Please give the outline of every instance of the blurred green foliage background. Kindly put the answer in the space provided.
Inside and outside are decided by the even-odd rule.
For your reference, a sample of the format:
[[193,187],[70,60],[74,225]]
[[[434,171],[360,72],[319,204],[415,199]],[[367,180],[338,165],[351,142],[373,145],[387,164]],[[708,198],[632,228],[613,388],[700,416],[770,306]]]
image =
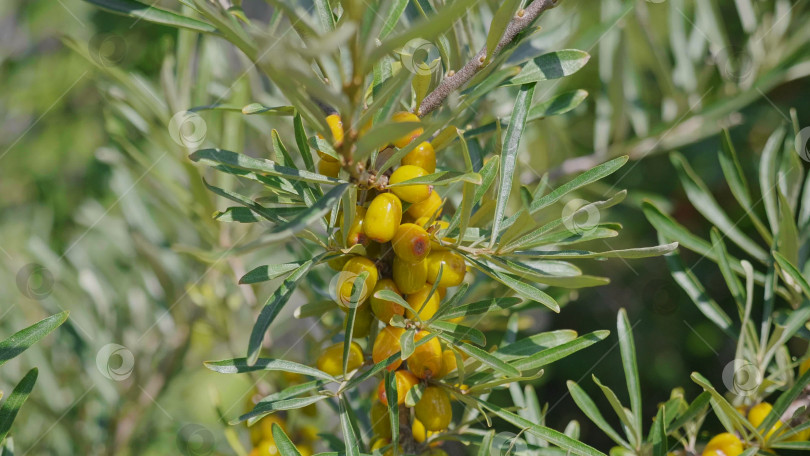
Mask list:
[[[172,454],[194,434],[215,440],[218,451],[230,455],[217,407],[229,418],[240,412],[252,385],[243,377],[220,376],[205,369],[202,361],[240,354],[263,294],[235,285],[240,274],[271,254],[283,260],[285,252],[257,252],[246,258],[215,262],[187,252],[231,244],[243,233],[203,219],[221,206],[214,200],[192,200],[200,176],[183,164],[184,150],[120,122],[128,113],[115,103],[120,84],[62,41],[66,35],[91,55],[113,56],[115,69],[140,75],[162,104],[161,71],[177,43],[177,31],[104,13],[81,1],[35,2],[12,0],[0,3],[0,332],[4,336],[50,313],[66,308],[72,316],[60,330],[0,371],[0,389],[8,391],[24,369],[38,365],[41,379],[18,421],[13,435],[21,454]],[[759,152],[771,130],[787,122],[792,107],[802,127],[810,124],[810,47],[810,5],[799,0],[741,2],[754,4],[754,24],[730,1],[568,0],[540,20],[544,28],[534,43],[540,47],[586,49],[593,57],[585,69],[558,86],[538,86],[539,96],[582,88],[591,94],[584,104],[569,114],[532,124],[522,144],[521,162],[539,173],[552,170],[555,184],[586,163],[596,164],[613,155],[630,153],[634,160],[605,183],[582,192],[583,198],[600,196],[610,185],[630,190],[628,201],[599,216],[625,225],[623,236],[610,243],[611,249],[656,244],[656,234],[638,209],[642,198],[653,198],[690,229],[706,238],[709,226],[687,203],[665,151],[677,149],[684,153],[721,202],[737,220],[716,159],[719,128],[729,126],[749,177],[755,177]],[[587,272],[612,278],[609,286],[575,292],[558,317],[544,312],[524,316],[523,331],[571,328],[582,334],[597,329],[613,329],[617,310],[626,307],[634,325],[647,415],[679,385],[693,398],[700,389],[689,381],[690,372],[699,371],[720,385],[723,366],[733,357],[734,344],[707,321],[672,280],[662,258],[625,263],[615,259]],[[580,419],[584,440],[606,451],[609,441],[583,418],[567,394],[565,380],[586,380],[592,371],[607,385],[623,384],[615,335],[601,344],[551,366],[537,387],[540,401],[550,403],[548,422],[559,430],[571,419]],[[216,50],[228,58],[208,78],[202,93],[219,94],[235,104],[250,102],[254,81],[239,78],[247,64],[223,44]],[[685,258],[723,307],[733,308],[718,268],[684,252]],[[245,128],[240,114],[211,114],[208,136],[228,140],[228,128]],[[310,318],[274,330],[275,347],[291,346],[315,320]],[[126,356],[103,360],[107,375],[97,362],[98,351],[111,342],[122,346],[134,356],[128,373]],[[332,429],[338,424],[327,408],[317,417],[290,418]],[[290,128],[270,121],[256,123],[248,133],[260,144],[271,128]],[[100,54],[93,44],[100,34],[115,34],[113,54]],[[250,17],[267,17],[268,3],[246,0],[243,6]],[[509,95],[492,108],[499,115],[509,115]],[[31,277],[19,272],[32,262],[45,268]],[[109,378],[120,368],[127,377],[120,382]],[[267,375],[268,386],[285,381]],[[304,357],[306,342],[296,348]]]

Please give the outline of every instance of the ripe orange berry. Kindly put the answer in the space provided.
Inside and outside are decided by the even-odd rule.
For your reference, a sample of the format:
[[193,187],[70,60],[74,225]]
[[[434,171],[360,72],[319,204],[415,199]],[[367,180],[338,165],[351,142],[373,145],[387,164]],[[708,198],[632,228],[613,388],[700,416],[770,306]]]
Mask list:
[[[395,379],[397,387],[397,404],[401,405],[404,403],[407,393],[411,388],[419,383],[419,379],[410,372],[406,370],[399,370],[395,372]],[[388,405],[385,387],[385,381],[383,378],[378,386],[378,398],[384,405]]]
[[451,251],[439,251],[430,253],[426,260],[428,268],[427,281],[434,284],[438,276],[440,268],[442,273],[439,283],[439,287],[453,287],[461,284],[466,274],[466,264],[464,258],[460,255]]
[[[360,256],[355,256],[347,261],[338,277],[337,288],[339,303],[345,306],[351,305],[352,296],[353,292],[357,294],[358,304],[362,304],[367,300],[378,281],[378,271],[374,262],[367,258]],[[362,272],[368,272],[368,276],[362,283],[360,290],[355,290],[354,282]]]
[[[427,199],[432,192],[432,187],[427,184],[415,184],[409,185],[391,187],[390,190],[402,200],[411,203],[418,203]],[[417,166],[409,165],[403,165],[393,172],[389,180],[389,184],[396,184],[407,181],[411,179],[428,175],[427,171]]]
[[[398,148],[402,148],[406,146],[414,139],[423,133],[423,128],[419,127],[406,135],[397,139],[393,143],[394,146]],[[419,117],[412,113],[408,112],[397,112],[392,117],[392,121],[397,122],[420,122]]]
[[393,238],[399,225],[400,225],[402,216],[402,204],[399,198],[395,195],[391,193],[382,193],[375,197],[367,209],[363,225],[363,229],[365,233],[370,239],[380,243],[388,242]]
[[442,201],[436,190],[429,193],[431,194],[425,200],[413,204],[408,208],[407,213],[413,220],[417,220],[422,217],[434,217],[438,218],[441,214]]
[[434,173],[436,166],[436,157],[434,149],[430,142],[422,142],[417,147],[402,158],[401,163],[403,165],[412,165],[420,167],[429,173]]
[[[438,311],[440,304],[440,295],[436,292],[430,295],[432,288],[430,285],[426,284],[417,292],[407,295],[406,300],[411,307],[417,312],[422,320],[428,320]],[[413,312],[406,309],[406,316],[411,319],[415,318]]]
[[390,279],[382,279],[377,284],[373,291],[370,301],[372,311],[376,317],[384,323],[388,324],[394,315],[404,315],[404,308],[399,304],[395,302],[377,298],[374,295],[377,291],[386,290],[392,291],[400,295],[400,293],[394,281]]
[[[762,402],[750,408],[748,412],[748,420],[753,426],[758,428],[770,413],[773,407],[769,402]],[[777,421],[764,436],[766,440],[770,439],[776,431],[778,431],[783,425],[782,421]]]
[[434,386],[430,386],[425,389],[421,398],[414,408],[416,417],[424,426],[427,431],[440,431],[446,429],[449,425],[452,419],[452,410],[449,398],[447,394],[441,387]]
[[[343,356],[344,342],[339,342],[326,348],[319,357],[316,364],[318,369],[333,376],[338,376],[343,374]],[[349,352],[349,359],[347,368],[347,372],[357,369],[363,364],[364,357],[361,347],[356,343],[352,341]]]
[[318,172],[323,175],[329,177],[337,178],[342,165],[337,161],[329,161],[325,159],[321,159],[318,163]]
[[[386,326],[377,336],[374,342],[372,350],[372,358],[375,364],[380,362],[401,351],[401,337],[405,329],[392,326]],[[394,371],[402,364],[402,360],[398,359],[386,368],[390,371]]]
[[395,235],[391,242],[394,251],[397,256],[408,263],[414,263],[420,261],[426,257],[430,251],[430,241],[429,236],[426,230],[420,226],[412,223],[403,223],[398,227]]
[[[408,369],[415,375],[420,378],[427,378],[442,371],[442,352],[440,343],[438,338],[434,337],[422,345],[416,346],[413,353],[408,359]],[[416,343],[431,334],[424,330],[416,333],[414,339]]]
[[442,368],[440,372],[434,378],[442,378],[446,376],[457,368],[457,360],[455,355],[453,351],[449,349],[445,349],[442,353]]
[[402,293],[414,293],[420,290],[426,284],[428,271],[426,259],[413,263],[409,263],[395,256],[393,262],[393,279],[396,285]]
[[730,433],[722,433],[713,437],[704,448],[702,456],[737,456],[743,452],[743,445],[738,437]]
[[391,429],[390,420],[387,407],[379,401],[375,401],[372,405],[370,412],[370,417],[372,429],[375,434],[386,440],[390,440],[391,436]]

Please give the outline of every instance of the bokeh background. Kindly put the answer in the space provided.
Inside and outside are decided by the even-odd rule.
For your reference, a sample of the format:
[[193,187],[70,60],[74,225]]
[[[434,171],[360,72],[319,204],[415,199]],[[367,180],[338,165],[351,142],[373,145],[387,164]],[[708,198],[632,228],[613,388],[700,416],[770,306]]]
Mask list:
[[[278,283],[253,288],[235,285],[239,277],[254,266],[290,259],[289,249],[272,248],[235,255],[220,255],[256,233],[212,221],[210,215],[225,206],[200,187],[202,172],[185,159],[187,151],[173,139],[166,126],[174,112],[216,101],[240,105],[274,98],[238,51],[212,38],[199,43],[195,55],[206,71],[183,64],[192,34],[108,14],[82,1],[33,2],[9,0],[0,3],[0,335],[5,336],[49,314],[68,309],[72,316],[58,331],[0,370],[0,390],[9,391],[27,368],[40,367],[39,383],[19,417],[13,433],[19,454],[213,454],[234,454],[227,441],[245,439],[245,430],[224,425],[242,411],[257,377],[220,375],[205,369],[202,361],[240,356],[259,306]],[[685,199],[666,152],[682,151],[735,221],[736,206],[718,167],[719,129],[729,127],[748,176],[755,182],[759,154],[769,133],[795,116],[801,127],[810,126],[810,5],[800,0],[600,0],[568,0],[540,20],[544,29],[531,44],[550,49],[579,48],[592,55],[587,67],[562,83],[538,87],[536,99],[579,88],[591,94],[579,108],[565,115],[533,123],[521,146],[525,184],[549,170],[555,186],[577,171],[616,155],[629,153],[633,160],[609,179],[582,192],[582,198],[599,197],[611,188],[630,190],[627,202],[598,216],[624,225],[621,237],[609,241],[611,249],[656,244],[656,234],[638,208],[644,198],[654,199],[694,232],[706,238],[709,226]],[[586,272],[611,278],[610,286],[576,291],[559,315],[526,314],[523,332],[568,328],[581,332],[615,328],[616,311],[625,306],[634,326],[647,417],[680,385],[692,399],[699,391],[688,375],[697,370],[719,385],[724,365],[733,358],[734,344],[709,323],[671,279],[663,259],[593,263]],[[592,392],[591,372],[625,396],[614,334],[607,341],[552,365],[536,386],[540,403],[549,403],[548,424],[560,430],[573,418],[580,421],[584,441],[606,451],[610,442],[586,421],[567,394],[565,380],[573,379]],[[205,114],[205,141],[260,156],[267,147],[270,128],[290,131],[289,121],[216,112]],[[306,333],[318,320],[292,317],[292,305],[272,331],[274,355],[309,360],[319,333]],[[733,308],[718,268],[684,252],[684,257],[721,305]],[[337,429],[337,417],[326,405],[313,415],[288,416],[292,426],[316,425],[321,430]],[[273,2],[244,0],[245,12],[259,21],[271,17]],[[260,385],[263,393],[296,380],[267,375]],[[509,95],[491,106],[497,115],[509,115]],[[162,6],[179,9],[178,2],[159,1]],[[313,298],[301,293],[292,304]]]

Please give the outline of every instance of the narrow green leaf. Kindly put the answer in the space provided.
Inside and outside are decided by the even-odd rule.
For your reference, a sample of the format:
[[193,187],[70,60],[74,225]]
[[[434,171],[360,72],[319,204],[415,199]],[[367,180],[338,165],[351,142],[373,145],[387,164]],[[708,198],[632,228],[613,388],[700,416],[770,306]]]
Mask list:
[[486,44],[486,54],[485,63],[489,62],[493,55],[506,29],[516,12],[521,3],[521,0],[505,0],[500,5],[496,11],[492,20],[487,37]]
[[295,269],[301,266],[305,262],[301,262],[278,264],[273,264],[260,266],[250,271],[239,279],[239,284],[253,284],[271,280]]
[[760,161],[759,174],[759,180],[763,203],[772,233],[778,233],[779,229],[779,210],[776,195],[779,191],[777,187],[776,172],[778,165],[777,157],[785,135],[785,129],[781,126],[769,137],[764,147]]
[[218,373],[230,374],[251,372],[258,371],[281,371],[301,374],[329,381],[337,381],[334,377],[315,368],[290,361],[280,359],[260,358],[252,365],[248,364],[246,358],[237,358],[218,361],[208,361],[204,363],[207,368]]
[[538,104],[531,107],[528,114],[528,121],[531,121],[545,118],[564,114],[578,107],[589,95],[587,91],[579,89],[574,91],[560,94],[544,102]]
[[520,140],[524,130],[527,116],[534,92],[535,84],[529,84],[521,86],[513,107],[511,119],[506,132],[500,166],[500,184],[496,200],[497,202],[492,227],[492,235],[489,245],[493,247],[500,232],[502,221],[511,192]]
[[388,36],[395,28],[398,22],[409,2],[409,0],[394,0],[390,2],[390,9],[389,9],[379,36],[381,40]]
[[241,108],[241,112],[246,115],[265,114],[271,115],[292,116],[295,114],[295,108],[292,106],[272,106],[274,107],[265,106],[259,103],[251,103]]
[[[506,297],[502,298],[492,298],[485,300],[463,305],[453,308],[442,314],[441,318],[445,320],[466,316],[495,312],[507,309],[523,302],[522,299],[515,297]],[[442,305],[447,307],[447,304]]]
[[641,392],[634,340],[630,323],[624,308],[621,308],[617,318],[617,332],[619,339],[619,344],[623,367],[626,379],[634,420],[635,427],[638,432],[637,437],[637,441],[641,442],[642,413]]
[[532,60],[525,64],[518,75],[507,81],[506,85],[520,85],[565,77],[577,72],[589,61],[590,55],[586,52],[574,49],[569,49],[546,53]]
[[595,424],[612,440],[621,446],[629,448],[630,446],[628,442],[622,438],[616,430],[614,430],[603,416],[596,405],[586,392],[574,382],[569,380],[567,386],[572,398],[576,404],[591,421]]
[[359,456],[360,454],[359,450],[360,444],[357,437],[354,432],[348,410],[350,406],[345,396],[340,396],[339,405],[339,410],[341,427],[345,448],[346,456]]
[[301,456],[301,454],[281,427],[276,423],[272,423],[271,429],[275,445],[281,456]]
[[773,252],[773,255],[776,261],[783,273],[799,286],[807,298],[810,299],[810,285],[799,270],[792,264],[779,252]]
[[289,276],[285,280],[267,301],[263,307],[252,330],[250,337],[246,356],[248,365],[254,365],[258,361],[263,338],[266,332],[273,321],[292,295],[298,283],[310,270],[320,258],[317,257],[303,264],[299,267]]
[[[384,376],[384,382],[387,401],[389,420],[391,431],[391,442],[399,442],[399,410],[398,401],[393,398],[398,398],[398,395],[396,377],[393,372],[385,371]],[[392,446],[392,455],[397,456],[399,449],[399,445],[397,444]]]
[[47,317],[32,325],[19,331],[8,338],[0,342],[0,365],[4,364],[8,361],[19,355],[59,326],[68,318],[69,312],[64,311],[57,314]]
[[705,391],[696,398],[682,414],[667,427],[667,434],[671,434],[700,415],[703,415],[710,402],[711,394]]
[[33,368],[25,375],[15,387],[0,407],[0,443],[4,440],[10,430],[13,423],[20,409],[32,391],[38,375],[38,368]]
[[605,330],[599,330],[579,337],[573,340],[554,347],[539,351],[528,356],[511,362],[510,364],[523,372],[538,369],[558,360],[566,357],[578,351],[588,347],[604,339],[609,335],[609,331]]
[[289,179],[322,184],[329,184],[331,185],[345,183],[345,181],[325,176],[319,174],[278,165],[268,160],[250,157],[249,156],[221,149],[203,149],[192,153],[189,157],[192,161],[204,163],[210,166],[225,165],[255,172],[284,177]]
[[297,233],[306,228],[312,223],[322,219],[340,199],[345,191],[349,188],[350,184],[344,183],[334,187],[315,203],[287,222],[276,226],[267,234],[262,236],[263,242],[271,242],[284,239]]
[[546,251],[534,250],[517,251],[509,253],[512,256],[523,256],[540,259],[582,259],[587,258],[602,259],[613,258],[636,259],[660,256],[675,251],[678,246],[678,242],[673,242],[656,246],[607,251],[603,252],[594,252],[579,250],[550,250]]
[[406,360],[413,354],[415,347],[415,342],[414,338],[416,330],[412,328],[405,331],[402,335],[400,340],[401,350],[401,359]]
[[519,377],[521,374],[518,369],[486,351],[457,339],[450,337],[443,333],[438,336],[462,352],[479,361],[485,365],[499,372],[508,377]]
[[429,328],[440,332],[444,335],[459,340],[467,340],[477,345],[482,346],[486,346],[486,338],[482,332],[474,328],[449,322],[445,321],[437,321],[430,324]]
[[181,28],[204,33],[216,33],[217,29],[212,25],[199,20],[190,18],[174,12],[151,6],[132,0],[84,0],[89,3],[93,4],[102,9],[110,12],[135,18],[158,24],[172,27]]
[[465,258],[475,267],[494,279],[500,282],[513,290],[525,298],[541,303],[550,309],[555,312],[559,312],[559,306],[555,300],[548,294],[510,275],[494,270],[482,262],[470,257]]
[[299,409],[323,400],[328,396],[320,395],[315,395],[299,398],[294,398],[281,400],[270,402],[261,402],[256,405],[253,410],[240,416],[235,420],[230,423],[235,424],[280,411]]
[[599,180],[613,173],[623,166],[629,158],[628,156],[622,156],[599,165],[579,175],[575,178],[562,185],[543,197],[534,201],[530,207],[530,213],[535,214],[540,210],[558,201],[567,194],[584,186]]

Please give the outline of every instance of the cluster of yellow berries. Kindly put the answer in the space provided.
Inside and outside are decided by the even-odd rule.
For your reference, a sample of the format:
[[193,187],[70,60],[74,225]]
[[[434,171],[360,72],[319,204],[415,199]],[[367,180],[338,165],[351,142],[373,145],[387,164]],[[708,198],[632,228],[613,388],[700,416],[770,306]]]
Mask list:
[[[321,439],[318,435],[319,429],[312,424],[301,424],[301,414],[294,421],[298,424],[291,427],[281,415],[277,413],[263,417],[249,428],[252,449],[248,456],[271,456],[280,455],[272,430],[273,423],[278,425],[295,443],[299,453],[303,456],[311,456],[315,453],[314,446]],[[300,383],[303,379],[302,375],[284,372],[284,379],[290,385]],[[318,414],[314,404],[301,408],[300,412],[308,417],[313,418]],[[253,392],[249,397],[246,406],[246,411],[251,411],[255,407],[254,399],[258,392],[255,388]]]
[[[744,444],[736,435],[726,432],[714,436],[707,444],[702,452],[702,456],[737,456],[744,451]],[[764,422],[766,418],[771,412],[773,408],[772,404],[766,402],[762,402],[751,407],[746,411],[745,407],[738,407],[738,411],[746,417],[753,427],[757,428]],[[777,435],[787,431],[783,423],[780,419],[770,429],[763,433],[763,436],[766,441],[776,434]],[[791,436],[788,440],[793,441],[805,441],[810,440],[810,429],[806,429]],[[799,375],[803,375],[806,371],[810,369],[810,358],[806,358],[800,365],[799,370]]]
[[[339,231],[335,238],[342,238],[342,230],[346,229],[347,248],[359,244],[365,248],[365,255],[341,255],[328,264],[341,272],[332,292],[344,311],[351,305],[356,305],[353,338],[366,338],[377,319],[385,325],[373,340],[371,357],[374,363],[378,363],[401,351],[401,340],[406,328],[388,325],[396,315],[409,320],[406,324],[418,330],[414,338],[416,347],[407,360],[407,368],[401,368],[404,361],[398,360],[387,367],[394,373],[397,387],[397,404],[403,407],[408,391],[422,381],[426,385],[420,398],[413,408],[413,417],[410,423],[414,441],[421,443],[434,433],[447,429],[453,417],[449,395],[443,388],[429,383],[433,379],[440,379],[456,369],[456,357],[452,350],[444,348],[438,338],[434,337],[419,345],[420,341],[431,334],[420,325],[436,314],[449,288],[460,285],[465,277],[467,266],[463,257],[446,246],[447,239],[436,236],[439,231],[448,228],[449,223],[440,219],[443,202],[436,189],[427,184],[393,185],[436,172],[436,154],[430,142],[423,142],[401,159],[399,167],[391,173],[384,188],[367,190],[369,204],[358,205],[349,227],[344,226],[343,217],[338,215]],[[381,381],[375,401],[370,412],[375,436],[373,449],[379,449],[391,444],[391,433],[384,381]],[[337,377],[343,373],[343,341],[326,348],[317,361],[317,368]],[[348,371],[358,368],[365,362],[366,357],[359,343],[353,341],[349,350]],[[321,153],[318,169],[322,174],[336,176],[341,164],[332,157]],[[330,115],[327,119],[337,145],[343,140],[343,127],[338,115]],[[423,132],[419,128],[393,142],[392,147],[403,148]],[[385,299],[374,295],[383,290],[397,294],[408,304],[409,309],[394,300]],[[392,118],[398,122],[419,122],[418,117],[410,113],[397,113]],[[362,273],[368,273],[358,290],[356,280]],[[439,448],[432,448],[431,454],[441,456]]]

